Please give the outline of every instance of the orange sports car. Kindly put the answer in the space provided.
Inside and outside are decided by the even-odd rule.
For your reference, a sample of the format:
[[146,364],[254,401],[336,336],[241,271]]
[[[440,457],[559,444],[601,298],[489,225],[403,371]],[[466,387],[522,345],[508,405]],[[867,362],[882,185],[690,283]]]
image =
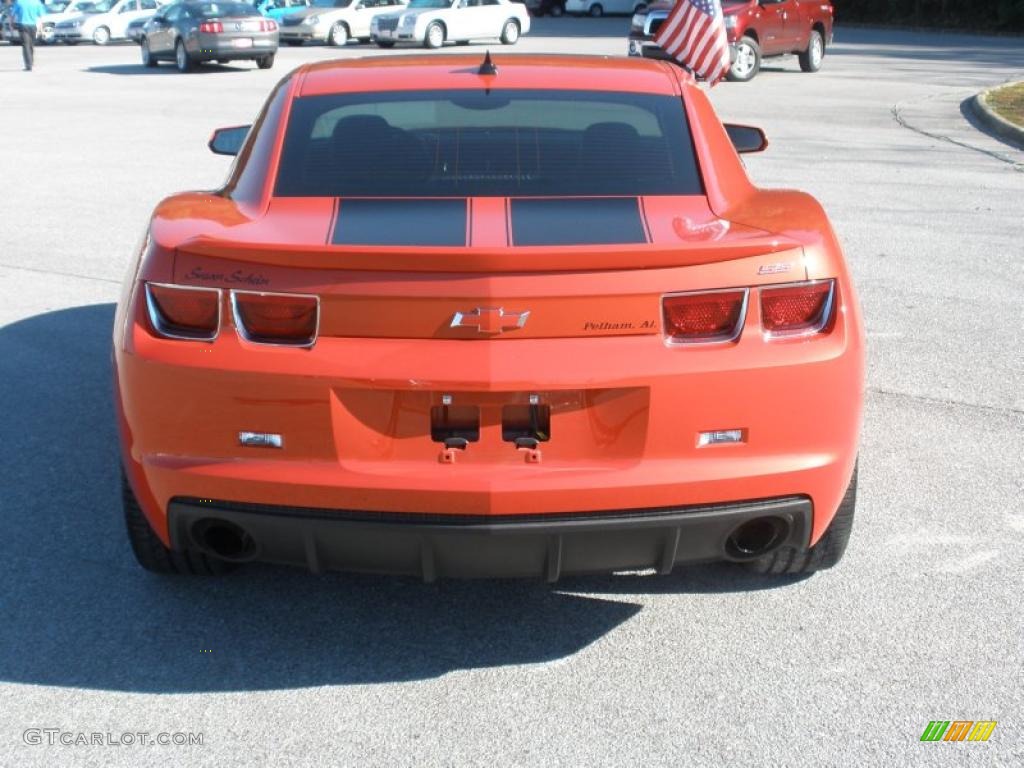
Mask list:
[[127,530],[138,561],[153,572],[215,573],[254,560],[336,569],[443,577],[534,576],[653,569],[664,574],[683,563],[729,559],[763,573],[802,573],[830,567],[842,557],[853,524],[865,338],[853,284],[834,233],[819,203],[803,192],[756,189],[737,153],[765,148],[759,129],[721,124],[704,93],[684,70],[660,61],[558,56],[423,56],[323,62],[299,67],[276,86],[253,125],[216,131],[210,148],[238,156],[222,189],[171,196],[156,208],[125,283],[113,335]]

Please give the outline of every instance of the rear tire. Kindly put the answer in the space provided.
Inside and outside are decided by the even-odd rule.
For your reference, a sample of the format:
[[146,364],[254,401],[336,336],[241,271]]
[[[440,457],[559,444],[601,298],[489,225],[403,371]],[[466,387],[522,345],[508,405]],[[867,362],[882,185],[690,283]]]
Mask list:
[[519,22],[513,19],[509,19],[503,26],[500,38],[501,42],[506,45],[514,45],[518,40],[520,36],[520,31]]
[[234,569],[233,565],[207,556],[197,552],[179,552],[168,549],[152,529],[140,507],[122,470],[121,476],[122,494],[122,503],[128,537],[135,557],[140,566],[153,573],[166,574],[178,574],[207,576],[224,574]]
[[752,37],[743,37],[737,44],[736,58],[727,74],[727,79],[733,82],[749,82],[758,74],[761,64],[761,52],[758,44]]
[[339,47],[345,46],[349,40],[349,32],[347,27],[343,23],[339,22],[333,25],[328,35],[328,44],[332,46]]
[[445,39],[445,30],[442,24],[438,22],[432,22],[426,29],[424,41],[424,47],[431,49],[437,49],[442,47]]
[[376,40],[375,42],[378,47],[388,49],[395,47],[395,42],[393,41]]
[[798,58],[801,70],[807,73],[813,73],[820,70],[825,51],[824,40],[821,34],[818,30],[812,30],[809,42],[808,47],[805,51],[798,54]]
[[152,55],[149,48],[148,39],[143,38],[141,45],[141,59],[143,67],[152,68],[157,67],[157,60]]
[[183,41],[179,39],[176,44],[175,49],[175,63],[179,72],[183,73],[187,73],[192,71],[194,67],[194,63],[185,48]]
[[598,18],[604,16],[604,11],[603,7],[599,4],[593,4],[588,10],[588,15],[593,18]]
[[857,469],[856,464],[849,485],[829,528],[814,546],[806,549],[790,547],[783,547],[771,553],[746,564],[748,568],[760,574],[775,575],[792,575],[809,574],[835,566],[842,559],[852,531],[856,501],[857,479]]
[[556,2],[549,9],[548,13],[551,17],[556,18],[563,16],[565,11],[564,8],[564,3]]
[[272,68],[275,60],[275,54],[270,53],[256,59],[256,63],[259,69],[264,70]]

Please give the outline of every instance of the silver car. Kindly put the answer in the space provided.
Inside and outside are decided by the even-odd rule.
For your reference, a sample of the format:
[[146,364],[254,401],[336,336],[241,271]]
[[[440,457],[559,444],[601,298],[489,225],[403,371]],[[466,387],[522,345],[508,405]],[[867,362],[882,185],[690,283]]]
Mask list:
[[281,41],[289,45],[299,45],[308,41],[325,42],[334,46],[343,46],[351,40],[367,41],[371,38],[370,25],[372,20],[378,13],[399,10],[408,0],[312,0],[310,7],[284,16],[280,21],[280,31]]
[[263,17],[250,3],[233,0],[187,0],[170,4],[159,11],[146,25],[141,43],[141,62],[148,67],[155,67],[160,60],[173,60],[180,72],[188,72],[198,63],[209,61],[224,62],[247,59],[255,61],[260,69],[272,68],[278,47],[278,26],[276,21]]

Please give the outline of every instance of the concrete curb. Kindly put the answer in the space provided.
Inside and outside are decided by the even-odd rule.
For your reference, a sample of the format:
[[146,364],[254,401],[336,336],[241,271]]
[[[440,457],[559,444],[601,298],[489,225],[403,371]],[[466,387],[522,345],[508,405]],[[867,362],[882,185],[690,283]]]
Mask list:
[[977,118],[986,128],[1005,140],[1013,144],[1020,149],[1024,150],[1024,128],[1018,126],[1005,119],[993,111],[988,105],[986,99],[991,92],[1015,83],[1008,83],[1001,86],[984,91],[976,95],[970,102],[974,113]]

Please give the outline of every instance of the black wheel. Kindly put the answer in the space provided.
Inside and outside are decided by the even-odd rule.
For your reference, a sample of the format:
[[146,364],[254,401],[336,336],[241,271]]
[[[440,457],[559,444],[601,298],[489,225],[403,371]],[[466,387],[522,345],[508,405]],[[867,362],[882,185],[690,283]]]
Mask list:
[[184,73],[192,71],[194,63],[185,48],[183,41],[179,39],[176,44],[175,49],[175,63],[179,72]]
[[339,47],[346,45],[349,40],[349,31],[343,22],[337,22],[331,28],[328,35],[328,44],[332,46]]
[[727,79],[734,82],[747,82],[753,79],[759,71],[761,62],[761,52],[758,44],[752,37],[743,37],[736,45],[736,56],[729,69]]
[[144,67],[152,68],[157,66],[157,60],[152,55],[149,48],[148,40],[144,37],[141,44],[141,60]]
[[285,44],[289,46],[295,47],[302,46],[304,42],[303,40],[298,40],[288,39],[284,40]]
[[445,39],[445,28],[440,22],[433,22],[427,27],[424,40],[424,45],[426,48],[435,49],[442,47]]
[[555,2],[549,7],[548,14],[552,17],[561,17],[565,11],[563,2]]
[[378,47],[383,48],[393,48],[395,44],[395,41],[376,40],[375,42]]
[[211,558],[199,552],[179,552],[168,549],[154,532],[139,505],[122,470],[121,477],[122,501],[128,537],[137,562],[148,571],[163,574],[217,575],[229,572],[235,568],[232,564]]
[[821,34],[818,30],[812,30],[807,49],[798,55],[800,67],[803,72],[812,73],[820,70],[825,50],[824,40]]
[[275,54],[271,53],[258,58],[255,60],[259,69],[264,70],[272,68],[275,60]]
[[506,21],[502,29],[500,39],[503,44],[508,45],[514,45],[518,40],[520,36],[520,28],[519,23],[516,19],[511,19]]
[[590,7],[588,11],[588,15],[593,18],[597,18],[604,15],[604,11],[603,7],[599,4],[595,4]]
[[855,466],[848,488],[828,529],[818,542],[810,549],[800,549],[792,547],[783,547],[745,565],[756,573],[776,575],[787,574],[808,574],[833,567],[843,558],[852,530],[856,501],[857,477],[857,467]]

